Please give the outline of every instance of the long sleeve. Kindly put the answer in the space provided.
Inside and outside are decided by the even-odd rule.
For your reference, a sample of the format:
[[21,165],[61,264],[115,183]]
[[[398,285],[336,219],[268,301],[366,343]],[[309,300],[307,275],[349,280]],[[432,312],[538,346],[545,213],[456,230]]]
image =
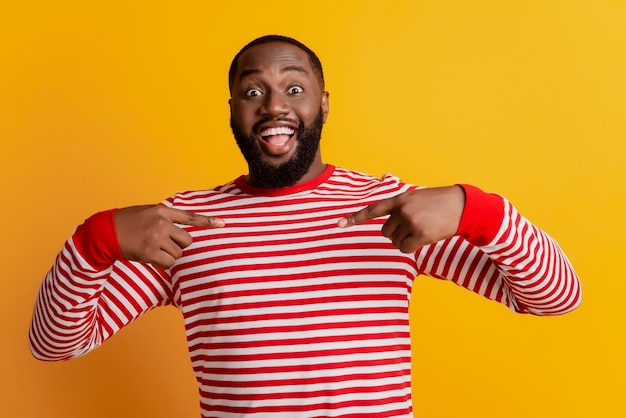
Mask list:
[[571,264],[556,242],[543,231],[519,214],[515,208],[502,196],[486,193],[472,186],[462,185],[466,195],[466,205],[456,237],[421,248],[416,254],[420,273],[433,277],[451,281],[474,292],[501,303],[517,312],[538,315],[559,315],[575,309],[581,303],[581,284]]
[[66,243],[40,286],[29,331],[29,340],[31,351],[36,358],[51,361],[68,359],[82,355],[97,347],[121,328],[155,306],[171,303],[171,290],[165,273],[143,264],[122,260],[113,222],[113,211],[105,211],[92,216],[76,229],[74,233]]

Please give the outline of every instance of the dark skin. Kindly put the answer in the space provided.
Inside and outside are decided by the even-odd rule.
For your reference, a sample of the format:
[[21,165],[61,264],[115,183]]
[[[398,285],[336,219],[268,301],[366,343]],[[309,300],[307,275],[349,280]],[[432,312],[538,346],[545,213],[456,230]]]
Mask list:
[[461,186],[453,186],[419,189],[403,193],[391,198],[374,203],[365,208],[338,221],[338,226],[344,228],[363,223],[376,218],[388,215],[390,216],[381,229],[382,235],[390,239],[395,247],[404,253],[412,253],[422,246],[434,243],[440,240],[453,237],[457,232],[465,203],[465,194]]
[[[302,121],[307,127],[322,108],[324,123],[329,113],[329,93],[323,90],[310,64],[307,54],[295,46],[287,43],[275,42],[251,47],[240,58],[229,102],[233,119],[248,132],[257,135],[258,150],[267,161],[273,164],[281,164],[293,155],[298,145],[297,123]],[[389,216],[381,231],[401,252],[410,253],[425,245],[454,236],[458,228],[465,202],[464,192],[458,185],[414,190],[373,204],[357,212],[338,220],[337,227],[346,228],[383,216]],[[158,205],[124,207],[115,212],[115,226],[121,250],[125,259],[153,265],[161,269],[168,269],[181,257],[184,249],[192,243],[192,236],[177,225],[199,226],[209,228],[220,228],[225,226],[223,219],[200,215]],[[318,148],[315,159],[306,173],[297,183],[305,182],[319,176],[326,168]],[[260,133],[273,128],[287,128],[295,130],[292,137],[269,142],[260,137]],[[255,186],[255,178],[248,176],[247,182]]]
[[224,220],[217,218],[209,217],[159,205],[147,205],[143,206],[135,206],[118,209],[115,213],[115,226],[121,251],[125,259],[150,264],[159,269],[166,269],[172,266],[178,258],[182,257],[182,250],[192,244],[192,238],[190,234],[176,225],[177,224],[210,228],[219,228],[224,226]]
[[[329,108],[329,93],[323,90],[310,64],[308,56],[304,51],[288,43],[275,42],[256,46],[243,53],[239,60],[238,67],[233,83],[229,103],[233,120],[237,124],[249,135],[256,137],[257,150],[265,161],[273,165],[279,165],[290,159],[294,154],[298,146],[298,133],[297,126],[300,122],[309,127],[321,109],[323,114],[323,123],[327,119]],[[263,139],[261,134],[268,129],[286,127],[296,130],[293,135],[287,142],[273,143]],[[313,179],[322,173],[326,166],[322,161],[320,150],[318,149],[315,159],[304,176],[297,183],[301,183]],[[248,184],[256,185],[256,179],[250,174],[247,178]]]

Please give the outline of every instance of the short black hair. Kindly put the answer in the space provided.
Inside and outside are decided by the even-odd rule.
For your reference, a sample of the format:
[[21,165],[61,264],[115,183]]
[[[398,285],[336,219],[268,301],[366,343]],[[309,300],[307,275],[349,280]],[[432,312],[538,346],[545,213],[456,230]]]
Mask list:
[[242,54],[249,49],[255,46],[265,44],[276,42],[284,42],[295,46],[307,53],[312,68],[321,86],[322,90],[324,90],[324,79],[322,65],[316,54],[309,48],[298,40],[286,36],[278,35],[266,35],[253,40],[247,44],[236,54],[231,63],[229,71],[229,91],[232,91],[232,88],[237,70],[239,60]]

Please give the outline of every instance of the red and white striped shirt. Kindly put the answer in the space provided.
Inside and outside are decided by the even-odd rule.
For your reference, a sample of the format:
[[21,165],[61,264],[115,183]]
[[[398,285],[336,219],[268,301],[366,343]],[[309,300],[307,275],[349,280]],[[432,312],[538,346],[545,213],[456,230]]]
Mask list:
[[98,213],[81,225],[67,242],[41,286],[31,326],[30,343],[35,357],[46,360],[62,360],[82,355],[95,348],[129,322],[155,306],[173,304],[183,312],[190,355],[199,386],[202,417],[412,417],[408,307],[413,279],[419,274],[449,280],[518,311],[540,315],[553,315],[568,312],[580,304],[581,286],[570,264],[555,242],[521,216],[504,198],[465,185],[466,205],[457,236],[419,249],[415,254],[401,254],[380,231],[385,218],[344,229],[337,228],[337,220],[372,203],[415,188],[388,174],[381,179],[329,165],[321,176],[303,184],[274,190],[252,188],[242,178],[210,190],[179,193],[163,203],[169,206],[225,219],[226,227],[215,229],[184,227],[194,239],[173,267],[165,272],[148,265],[122,260],[114,229],[112,211]]

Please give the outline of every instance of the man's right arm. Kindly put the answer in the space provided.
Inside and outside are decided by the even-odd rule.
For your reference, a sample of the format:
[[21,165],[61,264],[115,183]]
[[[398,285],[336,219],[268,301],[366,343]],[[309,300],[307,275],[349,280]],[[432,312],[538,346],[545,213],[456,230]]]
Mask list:
[[191,236],[175,224],[181,224],[210,227],[221,227],[224,221],[157,205],[119,209],[97,213],[80,225],[64,246],[41,285],[37,297],[29,333],[29,341],[32,353],[38,359],[51,361],[68,359],[82,355],[99,346],[121,328],[154,307],[172,303],[171,282],[166,270],[182,255],[182,250],[191,243]]

